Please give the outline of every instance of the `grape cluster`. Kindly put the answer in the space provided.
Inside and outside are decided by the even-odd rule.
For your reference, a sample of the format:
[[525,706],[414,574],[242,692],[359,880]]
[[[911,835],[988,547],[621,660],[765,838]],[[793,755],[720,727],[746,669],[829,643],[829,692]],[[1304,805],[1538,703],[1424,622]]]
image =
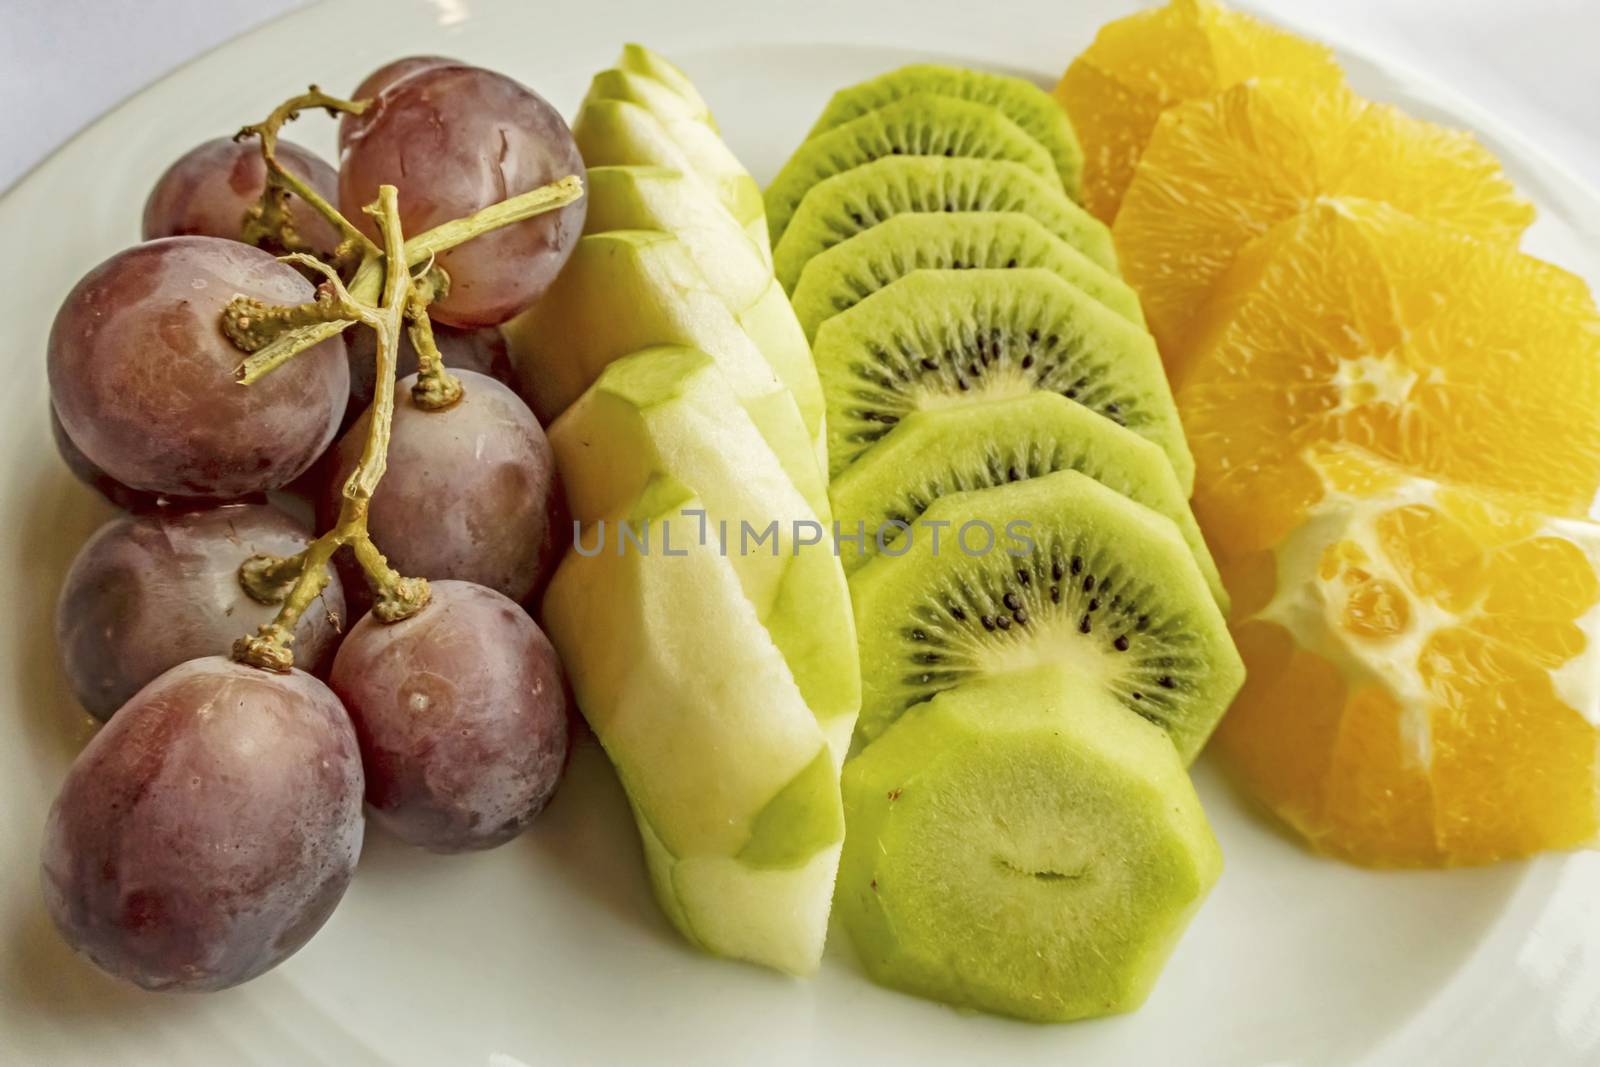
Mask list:
[[[236,138],[206,141],[171,164],[147,198],[141,243],[94,267],[64,299],[47,352],[53,436],[71,473],[129,512],[105,524],[79,552],[60,595],[56,628],[67,676],[83,707],[106,723],[74,763],[49,814],[42,857],[47,908],[68,942],[104,970],[150,989],[215,990],[256,977],[299,949],[330,916],[355,873],[367,812],[405,842],[443,853],[492,847],[512,839],[534,820],[557,788],[568,750],[567,686],[555,652],[527,608],[561,548],[567,524],[545,431],[514,390],[500,327],[552,283],[584,226],[583,164],[562,117],[535,93],[504,75],[440,57],[407,57],[377,70],[345,102],[311,90]],[[316,107],[340,115],[339,168],[276,136],[282,123]],[[288,513],[295,491],[311,498],[317,533]],[[431,252],[418,262],[400,240],[421,236]]]

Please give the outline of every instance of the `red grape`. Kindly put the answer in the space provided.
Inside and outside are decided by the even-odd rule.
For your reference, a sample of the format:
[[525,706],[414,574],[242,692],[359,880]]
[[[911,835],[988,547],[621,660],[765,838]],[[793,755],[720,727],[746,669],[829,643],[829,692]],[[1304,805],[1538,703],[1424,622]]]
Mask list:
[[337,655],[329,682],[350,713],[361,747],[368,801],[374,818],[408,843],[442,853],[494,847],[516,836],[542,811],[559,782],[567,750],[567,709],[563,675],[554,649],[542,631],[519,605],[490,589],[468,582],[433,581],[431,601],[420,613],[387,625],[368,615],[355,626]]
[[[238,565],[254,554],[293,555],[310,541],[309,532],[287,516],[267,505],[232,505],[201,511],[183,511],[119,517],[103,525],[79,552],[61,589],[55,629],[68,677],[83,707],[104,721],[150,680],[179,663],[203,656],[227,654],[234,641],[273,619],[279,608],[250,599],[237,580]],[[337,646],[346,603],[336,575],[320,597],[305,613],[296,627],[296,663],[313,672],[326,668]]]
[[[438,66],[450,65],[455,66],[463,65],[460,61],[438,56],[409,56],[394,60],[380,67],[367,76],[356,89],[350,98],[356,101],[374,98],[390,85],[419,71]],[[346,114],[340,116],[338,131],[338,145],[341,156],[354,131],[358,116]]]
[[67,434],[51,404],[50,419],[52,437],[63,462],[79,481],[101,493],[108,501],[127,510],[145,510],[158,506],[162,498],[134,490],[113,479],[86,457]]
[[[226,137],[204,142],[175,161],[156,183],[144,205],[143,238],[148,239],[196,234],[240,241],[246,213],[258,203],[265,185],[266,168],[257,139],[236,142]],[[331,204],[336,202],[338,177],[334,168],[310,151],[290,142],[278,141],[276,156],[285,168],[303,180]],[[301,199],[292,198],[289,216],[297,234],[317,255],[328,257],[341,240],[336,228]]]
[[268,970],[296,951],[322,926],[345,892],[356,866],[363,835],[363,778],[356,737],[343,707],[328,687],[302,671],[278,675],[214,657],[189,661],[163,674],[129,701],[76,759],[48,815],[42,854],[46,906],[68,943],[102,969],[150,990],[209,991],[236,985]]
[[[512,385],[512,369],[505,337],[497,327],[478,330],[459,330],[436,324],[433,329],[435,342],[445,366],[486,374],[508,385]],[[350,406],[346,414],[347,421],[354,420],[372,402],[374,382],[376,335],[369,327],[357,326],[345,332],[350,368]],[[420,363],[408,332],[402,335],[398,349],[397,378],[416,374]]]
[[[347,217],[376,239],[376,221],[360,210],[375,200],[380,183],[396,185],[404,230],[410,236],[570,175],[586,174],[570,131],[557,111],[535,93],[501,74],[465,65],[439,65],[418,70],[386,87],[366,113],[353,119],[340,167],[340,208]],[[566,207],[481,236],[441,255],[438,261],[451,278],[450,291],[431,308],[440,321],[460,327],[495,326],[508,320],[543,293],[565,262],[582,230],[587,205],[582,199]]]
[[111,503],[127,511],[140,512],[168,509],[185,510],[214,507],[231,502],[266,503],[266,494],[249,494],[227,500],[199,497],[164,496],[135,490],[113,479],[86,457],[67,434],[51,404],[49,415],[52,437],[62,461],[79,481],[98,492]]
[[315,290],[294,269],[261,250],[214,237],[179,237],[156,240],[122,251],[91,271],[67,297],[56,317],[49,340],[48,363],[52,402],[66,432],[88,461],[130,488],[163,495],[228,498],[284,486],[311,465],[335,435],[348,400],[349,374],[342,340],[331,338],[248,387],[238,383],[236,370],[245,357],[222,333],[219,314],[236,293],[287,305],[311,300]]
[[[416,375],[398,382],[387,470],[370,503],[368,526],[373,541],[400,573],[432,579],[455,579],[484,585],[521,602],[538,588],[557,558],[563,534],[551,447],[533,414],[512,389],[484,375],[458,369],[466,395],[448,410],[428,411],[414,406],[409,392]],[[319,524],[328,528],[337,518],[343,484],[356,466],[365,442],[369,420],[363,415],[330,452],[329,480],[319,504]]]

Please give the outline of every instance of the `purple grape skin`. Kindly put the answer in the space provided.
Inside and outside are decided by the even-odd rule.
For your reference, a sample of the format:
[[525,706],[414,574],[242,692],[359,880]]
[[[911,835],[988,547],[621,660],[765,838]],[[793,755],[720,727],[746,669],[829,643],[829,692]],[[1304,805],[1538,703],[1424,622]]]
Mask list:
[[236,293],[283,305],[310,301],[315,291],[295,270],[258,249],[212,236],[157,239],[125,250],[89,272],[65,300],[56,317],[47,348],[52,402],[65,430],[85,457],[109,476],[134,489],[162,495],[230,498],[284,486],[309,467],[336,434],[348,398],[349,372],[342,339],[330,338],[248,387],[237,382],[236,369],[245,357],[221,332],[220,312]]
[[66,433],[52,404],[50,418],[52,437],[61,458],[70,471],[79,481],[100,493],[105,499],[117,506],[130,511],[147,510],[161,506],[162,498],[135,490],[116,481],[88,459]]
[[100,493],[107,501],[124,510],[138,513],[165,510],[188,510],[217,507],[227,503],[266,503],[266,494],[250,494],[230,500],[199,497],[164,496],[135,490],[113,479],[86,457],[67,434],[51,404],[49,416],[53,441],[64,464],[80,482]]
[[357,740],[343,705],[325,685],[306,673],[276,674],[211,657],[189,661],[163,674],[128,702],[75,760],[49,812],[42,851],[44,895],[48,911],[67,942],[101,969],[150,990],[209,991],[235,986],[274,967],[302,946],[327,920],[352,880],[363,837],[363,777]]
[[[513,390],[485,375],[459,369],[465,396],[448,410],[428,411],[415,407],[409,393],[415,374],[398,382],[386,473],[370,501],[368,532],[394,568],[408,576],[476,582],[522,603],[540,586],[556,561],[564,532],[552,450],[536,418]],[[330,455],[329,478],[319,503],[318,526],[330,527],[337,518],[342,488],[360,458],[369,422],[364,414],[339,441]]]
[[[434,328],[435,342],[446,368],[469,370],[488,375],[507,385],[513,385],[511,362],[504,334],[496,327],[477,330],[460,330],[436,324]],[[366,326],[358,326],[345,331],[350,370],[350,406],[346,414],[347,423],[360,415],[371,402],[373,395],[376,349],[376,333]],[[402,334],[397,355],[397,379],[417,374],[419,365],[418,357],[407,332]]]
[[[349,98],[354,101],[374,98],[389,86],[414,73],[434,67],[447,65],[456,66],[464,65],[461,61],[441,56],[419,55],[398,58],[376,69],[363,80]],[[337,141],[341,157],[353,133],[358,120],[357,116],[346,113],[340,116]]]
[[[340,163],[340,206],[345,215],[376,240],[376,222],[360,208],[375,201],[380,183],[398,187],[400,213],[406,234],[413,235],[569,175],[587,174],[571,133],[559,113],[538,95],[503,75],[466,65],[441,65],[418,70],[387,86],[367,112],[355,119]],[[537,299],[553,281],[581,234],[587,206],[582,199],[563,208],[481,236],[438,256],[451,281],[449,292],[430,309],[439,321],[459,327],[499,326]]]
[[[152,679],[180,663],[200,657],[227,654],[236,639],[271,621],[279,608],[250,599],[236,580],[238,565],[255,553],[291,556],[311,540],[307,529],[266,504],[233,505],[198,511],[170,511],[115,518],[101,527],[79,551],[62,586],[57,606],[56,635],[67,677],[84,708],[104,721]],[[341,583],[335,574],[319,600],[312,603],[297,625],[294,649],[299,666],[320,673],[332,660],[346,613]]]
[[[142,231],[144,240],[175,236],[198,235],[241,241],[246,213],[258,203],[265,186],[266,169],[258,139],[236,142],[229,138],[218,138],[200,144],[176,160],[157,181],[144,205]],[[332,166],[315,154],[295,144],[279,140],[276,153],[281,165],[308,184],[330,204],[337,201],[338,174]],[[298,197],[291,198],[289,217],[296,233],[319,256],[327,258],[342,240],[336,227]]]
[[545,807],[560,781],[568,746],[566,689],[557,653],[542,631],[519,605],[482,585],[455,581],[431,582],[432,600],[419,614],[387,625],[368,615],[355,626],[337,655],[329,682],[349,712],[360,742],[370,816],[406,842],[439,853],[495,848],[522,832]]

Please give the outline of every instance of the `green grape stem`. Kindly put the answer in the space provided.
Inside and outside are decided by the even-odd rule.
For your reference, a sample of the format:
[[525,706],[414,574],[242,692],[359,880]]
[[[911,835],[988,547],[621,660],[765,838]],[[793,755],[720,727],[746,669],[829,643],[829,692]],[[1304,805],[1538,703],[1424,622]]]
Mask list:
[[418,358],[419,366],[418,377],[411,390],[413,403],[420,409],[432,411],[444,410],[459,402],[465,392],[460,380],[445,367],[436,343],[427,309],[431,296],[431,286],[419,282],[412,287],[408,334]]
[[[405,242],[403,259],[408,268],[424,268],[428,282],[437,292],[447,281],[433,261],[436,256],[481,235],[571,204],[583,196],[583,183],[580,177],[573,175],[490,206],[468,216],[447,222]],[[286,332],[262,348],[250,352],[238,371],[240,383],[251,385],[303,351],[334,336],[360,320],[354,317],[329,320]],[[365,257],[349,284],[348,291],[356,301],[370,302],[378,298],[384,275],[384,257],[375,254]],[[224,312],[225,318],[253,314],[256,309],[233,302]]]
[[[246,217],[245,240],[256,245],[275,243],[291,251],[283,260],[324,279],[313,302],[279,307],[238,296],[222,311],[222,329],[246,357],[236,372],[241,385],[249,386],[299,354],[359,324],[377,333],[374,398],[362,455],[344,486],[338,522],[294,557],[253,556],[240,565],[237,578],[248,595],[261,603],[281,605],[275,619],[234,643],[233,656],[239,662],[278,672],[293,669],[293,629],[330,581],[329,561],[341,547],[350,547],[376,596],[372,614],[385,623],[407,618],[427,605],[430,594],[426,580],[396,573],[370,538],[367,523],[371,499],[384,473],[392,422],[400,334],[406,329],[419,356],[419,377],[411,396],[420,408],[439,411],[461,400],[462,382],[443,367],[426,307],[448,290],[449,277],[435,262],[438,255],[486,233],[571,204],[584,195],[582,180],[574,174],[405,239],[398,211],[398,189],[381,185],[377,202],[365,209],[376,221],[383,240],[381,249],[305,182],[283,168],[276,158],[277,133],[303,110],[321,108],[331,113],[361,114],[371,102],[340,100],[313,87],[283,103],[261,123],[243,128],[235,138],[259,137],[268,182],[260,202]],[[343,237],[330,265],[304,252],[287,215],[290,194],[299,197],[333,224]]]
[[283,601],[276,618],[234,644],[233,659],[259,668],[281,672],[292,670],[294,630],[300,618],[330,581],[329,563],[336,550],[347,545],[352,548],[376,595],[373,613],[383,621],[398,621],[426,607],[430,594],[425,579],[403,577],[392,569],[368,536],[367,521],[371,499],[385,471],[393,411],[398,344],[414,282],[407,266],[395,186],[380,186],[378,202],[369,211],[375,216],[384,239],[384,261],[388,264],[377,309],[356,301],[340,286],[331,296],[377,334],[375,393],[366,441],[359,462],[345,484],[338,522],[293,558],[253,557],[240,567],[240,583],[253,598],[270,599],[277,592]]
[[276,157],[278,134],[286,123],[295,120],[303,109],[324,109],[330,114],[361,114],[371,105],[369,100],[349,101],[328,95],[313,84],[306,93],[293,97],[281,104],[261,123],[244,127],[234,136],[236,141],[255,136],[260,140],[262,154],[267,170],[267,180],[260,202],[247,213],[242,236],[245,242],[256,245],[274,244],[290,252],[302,252],[310,250],[294,231],[288,212],[290,194],[298,197],[327,219],[341,234],[341,242],[335,253],[336,261],[350,262],[377,254],[377,246],[306,182],[283,167]]

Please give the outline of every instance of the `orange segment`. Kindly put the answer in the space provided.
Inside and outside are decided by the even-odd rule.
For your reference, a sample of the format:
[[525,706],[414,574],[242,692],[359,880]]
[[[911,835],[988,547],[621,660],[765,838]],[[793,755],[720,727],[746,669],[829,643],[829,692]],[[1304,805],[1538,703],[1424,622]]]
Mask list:
[[1303,835],[1315,839],[1326,821],[1323,793],[1329,774],[1348,689],[1336,665],[1297,646],[1289,630],[1274,623],[1250,620],[1234,629],[1235,642],[1246,667],[1246,682],[1210,742],[1212,748],[1222,752],[1242,780],[1259,800]]
[[[1181,380],[1197,341],[1197,314],[1243,247],[1281,221],[1307,209],[1321,197],[1358,197],[1384,201],[1420,218],[1453,226],[1483,238],[1514,243],[1533,218],[1533,208],[1515,192],[1494,158],[1471,135],[1408,117],[1391,107],[1366,101],[1346,88],[1264,79],[1243,83],[1208,98],[1183,103],[1162,114],[1144,150],[1112,228],[1125,276],[1140,294],[1150,327],[1175,378]],[[1381,299],[1383,294],[1356,283],[1342,296],[1362,303]],[[1339,314],[1357,312],[1341,299],[1328,307]]]
[[1397,477],[1366,497],[1332,489],[1277,549],[1274,592],[1234,630],[1250,675],[1213,742],[1246,787],[1318,847],[1361,863],[1389,866],[1479,863],[1593,843],[1600,834],[1600,647],[1600,524],[1538,515],[1505,500],[1418,478]]
[[1480,598],[1486,581],[1487,557],[1478,540],[1458,523],[1451,520],[1435,506],[1409,505],[1396,508],[1381,515],[1376,524],[1376,533],[1385,553],[1397,568],[1405,582],[1421,596],[1437,600],[1449,611],[1464,611]]
[[1438,634],[1424,656],[1425,673],[1440,690],[1446,702],[1432,712],[1433,773],[1438,799],[1438,842],[1441,852],[1461,862],[1487,862],[1546,849],[1591,843],[1596,834],[1595,727],[1555,695],[1548,675],[1515,649],[1460,630]]
[[1413,472],[1451,483],[1515,495],[1555,514],[1585,515],[1600,484],[1600,315],[1579,279],[1501,243],[1481,241],[1368,200],[1320,200],[1249,246],[1218,284],[1194,357],[1176,396],[1197,464],[1195,507],[1210,542],[1228,554],[1270,549],[1323,497],[1324,483],[1308,459],[1308,448],[1353,445]]
[[1329,49],[1203,0],[1175,0],[1164,7],[1143,12],[1103,25],[1092,44],[1068,68],[1054,93],[1073,123],[1085,153],[1083,189],[1085,207],[1105,222],[1113,221],[1140,156],[1162,112],[1182,101],[1207,96],[1252,77],[1298,79],[1325,89],[1342,83],[1342,75]]
[[1428,769],[1417,756],[1417,743],[1398,700],[1380,687],[1368,685],[1357,690],[1343,709],[1325,791],[1325,824],[1317,828],[1316,840],[1327,849],[1376,865],[1434,864],[1442,858],[1435,840],[1436,811]]

